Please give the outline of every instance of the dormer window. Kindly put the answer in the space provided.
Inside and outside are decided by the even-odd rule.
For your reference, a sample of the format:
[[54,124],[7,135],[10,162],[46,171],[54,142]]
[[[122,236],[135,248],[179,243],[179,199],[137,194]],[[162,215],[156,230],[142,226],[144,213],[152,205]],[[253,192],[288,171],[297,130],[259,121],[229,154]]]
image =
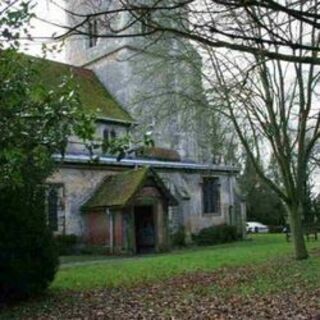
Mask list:
[[96,19],[91,19],[90,21],[89,19],[88,26],[89,48],[95,47],[97,44],[98,37],[97,39],[98,31],[98,23]]

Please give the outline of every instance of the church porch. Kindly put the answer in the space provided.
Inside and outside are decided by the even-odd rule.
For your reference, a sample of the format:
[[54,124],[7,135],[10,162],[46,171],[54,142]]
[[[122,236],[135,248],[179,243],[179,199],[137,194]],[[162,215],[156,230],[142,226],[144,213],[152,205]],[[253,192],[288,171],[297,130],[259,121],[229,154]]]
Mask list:
[[176,201],[153,170],[146,168],[141,168],[128,171],[108,177],[104,180],[90,199],[85,204],[82,208],[83,213],[85,217],[85,242],[90,245],[94,245],[105,246],[110,254],[130,254],[158,252],[168,250],[169,246],[168,221],[168,209],[169,205],[176,205]]

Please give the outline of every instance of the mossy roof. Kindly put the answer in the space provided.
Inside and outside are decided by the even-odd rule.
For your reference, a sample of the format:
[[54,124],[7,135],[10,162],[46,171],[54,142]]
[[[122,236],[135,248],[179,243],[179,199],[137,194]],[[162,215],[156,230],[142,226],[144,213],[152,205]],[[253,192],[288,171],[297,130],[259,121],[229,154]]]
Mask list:
[[92,209],[115,208],[122,208],[126,206],[143,185],[148,178],[153,178],[156,185],[169,202],[170,204],[175,205],[177,200],[171,195],[170,191],[166,188],[161,179],[152,169],[145,167],[143,168],[135,169],[127,171],[114,175],[106,177],[89,200],[81,207],[84,212]]
[[125,111],[111,94],[107,90],[102,84],[92,70],[87,69],[40,58],[31,57],[35,64],[36,69],[39,73],[40,79],[49,89],[53,89],[61,83],[61,79],[64,77],[72,74],[76,85],[79,86],[79,91],[80,99],[84,107],[96,114],[97,118],[106,118],[112,120],[118,120],[124,122],[132,123],[134,121],[127,111]]
[[143,147],[139,150],[138,151],[138,155],[145,158],[160,160],[165,161],[181,161],[181,158],[179,154],[176,150],[163,148],[155,147]]

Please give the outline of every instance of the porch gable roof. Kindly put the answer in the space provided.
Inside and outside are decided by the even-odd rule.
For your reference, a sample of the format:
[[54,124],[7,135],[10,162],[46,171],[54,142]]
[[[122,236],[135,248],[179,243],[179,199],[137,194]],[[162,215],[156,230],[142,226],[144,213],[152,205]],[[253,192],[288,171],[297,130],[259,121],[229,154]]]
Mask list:
[[154,181],[156,186],[167,200],[170,205],[176,205],[177,201],[164,184],[155,171],[147,167],[137,169],[129,170],[118,174],[106,177],[91,197],[82,207],[82,211],[86,211],[94,209],[113,208],[123,208],[132,200],[134,196],[141,188],[147,179],[150,178]]

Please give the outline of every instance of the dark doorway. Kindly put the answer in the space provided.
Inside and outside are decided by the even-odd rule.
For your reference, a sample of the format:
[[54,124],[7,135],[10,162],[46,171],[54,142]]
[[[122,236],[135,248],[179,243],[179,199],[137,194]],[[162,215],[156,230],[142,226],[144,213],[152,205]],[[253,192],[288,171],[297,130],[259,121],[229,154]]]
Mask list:
[[137,253],[143,254],[144,253],[151,253],[155,251],[155,230],[153,210],[153,206],[137,206],[134,208],[135,220],[135,227],[136,249]]

